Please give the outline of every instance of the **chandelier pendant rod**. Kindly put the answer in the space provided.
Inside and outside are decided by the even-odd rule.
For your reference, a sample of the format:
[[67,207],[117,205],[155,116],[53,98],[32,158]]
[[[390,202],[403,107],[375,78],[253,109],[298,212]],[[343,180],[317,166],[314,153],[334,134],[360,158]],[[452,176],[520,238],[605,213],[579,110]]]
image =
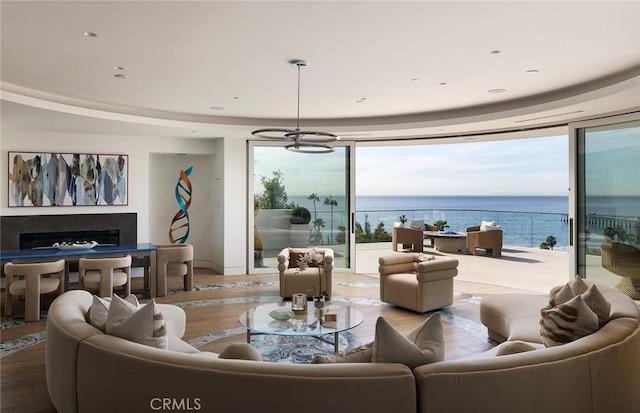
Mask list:
[[300,74],[300,69],[301,63],[299,62],[297,63],[296,63],[298,75],[297,92],[297,113],[296,130],[300,130],[300,79],[301,75]]

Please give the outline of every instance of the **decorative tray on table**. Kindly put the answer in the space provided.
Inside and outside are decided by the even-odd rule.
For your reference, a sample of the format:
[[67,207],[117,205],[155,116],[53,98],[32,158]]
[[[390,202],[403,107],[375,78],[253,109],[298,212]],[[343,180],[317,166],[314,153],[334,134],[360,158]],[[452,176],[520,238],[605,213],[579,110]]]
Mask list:
[[87,249],[91,249],[100,244],[94,241],[78,241],[76,242],[66,242],[54,243],[52,247],[62,250],[70,250]]

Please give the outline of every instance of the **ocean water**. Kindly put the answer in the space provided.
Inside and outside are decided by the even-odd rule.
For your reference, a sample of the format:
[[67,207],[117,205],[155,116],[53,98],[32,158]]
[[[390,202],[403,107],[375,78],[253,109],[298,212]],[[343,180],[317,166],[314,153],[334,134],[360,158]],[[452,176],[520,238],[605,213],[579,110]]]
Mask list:
[[[554,249],[566,250],[568,246],[568,196],[358,196],[355,201],[356,221],[364,226],[365,218],[374,229],[381,222],[389,233],[395,222],[399,222],[400,215],[405,215],[408,220],[422,219],[426,222],[431,223],[441,220],[446,220],[450,230],[465,231],[468,226],[478,225],[483,221],[495,221],[503,227],[503,242],[507,245],[537,247],[549,236],[555,236],[557,243]],[[346,206],[344,197],[333,197],[339,204],[333,208],[333,225],[334,229],[346,222]],[[321,201],[316,203],[316,216],[323,219],[328,225],[331,218],[331,208],[324,204],[324,197],[320,196]],[[314,214],[313,203],[304,197],[291,197],[290,201],[306,207]]]

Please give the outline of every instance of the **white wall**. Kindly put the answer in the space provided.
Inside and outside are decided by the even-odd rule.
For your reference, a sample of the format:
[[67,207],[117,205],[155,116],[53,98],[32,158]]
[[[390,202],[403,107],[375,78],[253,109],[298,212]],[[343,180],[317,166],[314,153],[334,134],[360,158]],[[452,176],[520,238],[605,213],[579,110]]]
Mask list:
[[[180,210],[175,197],[175,188],[180,176],[180,171],[193,166],[189,179],[192,187],[191,203],[187,211],[189,216],[189,235],[186,242],[194,246],[194,266],[213,268],[213,234],[215,230],[213,223],[213,191],[212,178],[214,174],[214,155],[166,154],[150,154],[149,182],[150,192],[149,196],[150,204],[150,242],[158,244],[165,244],[170,242],[169,235],[172,220],[176,213]],[[182,229],[173,235],[176,237],[185,233]],[[182,220],[176,224],[183,224]]]
[[[246,235],[239,239],[234,235],[231,242],[219,236],[224,233],[215,216],[223,216],[224,209],[231,209],[230,217],[233,221],[229,225],[232,234],[238,230],[246,234],[246,167],[245,142],[241,140],[230,145],[222,145],[222,139],[181,139],[127,136],[91,135],[68,133],[3,131],[0,141],[0,168],[4,171],[0,180],[0,211],[2,215],[39,215],[117,213],[132,212],[138,213],[138,224],[137,233],[139,242],[165,242],[167,238],[161,239],[160,233],[166,234],[167,219],[163,214],[157,215],[153,203],[157,202],[156,193],[161,187],[158,181],[150,177],[166,162],[172,163],[171,168],[180,167],[177,154],[186,153],[188,159],[197,165],[192,176],[200,189],[195,194],[198,204],[192,206],[196,214],[215,214],[206,225],[203,233],[198,233],[192,240],[200,245],[198,259],[224,274],[227,268],[233,268],[233,273],[246,273],[245,257]],[[128,206],[40,207],[8,207],[8,154],[10,152],[99,153],[113,153],[129,155],[128,186]],[[215,154],[219,147],[228,150],[228,156],[240,156],[234,160],[226,161],[232,168],[228,176],[229,199],[225,199],[221,180],[224,175],[226,153]],[[176,178],[174,169],[171,173],[171,188],[175,187]],[[226,248],[232,248],[233,252],[225,253]]]
[[[247,178],[247,156],[246,141],[226,138],[216,143],[216,154],[214,184],[214,228],[222,228],[221,232],[216,232],[214,243],[216,254],[223,250],[223,256],[220,262],[224,263],[222,268],[215,268],[224,274],[245,274],[247,270]],[[214,255],[215,260],[219,260],[220,256]]]

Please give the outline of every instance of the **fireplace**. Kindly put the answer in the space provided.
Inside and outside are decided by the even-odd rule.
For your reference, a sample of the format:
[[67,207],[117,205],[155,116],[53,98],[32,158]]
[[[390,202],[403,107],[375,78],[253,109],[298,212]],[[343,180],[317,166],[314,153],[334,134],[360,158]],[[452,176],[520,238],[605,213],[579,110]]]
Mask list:
[[0,241],[2,250],[12,250],[24,248],[43,247],[51,246],[54,242],[69,241],[95,241],[101,244],[137,244],[137,213],[114,213],[112,214],[86,214],[52,215],[6,216],[0,217]]
[[20,233],[20,249],[30,249],[35,248],[50,247],[56,243],[71,242],[78,242],[82,241],[89,242],[94,241],[101,245],[119,245],[119,229],[112,229],[110,230],[92,230],[49,232]]

